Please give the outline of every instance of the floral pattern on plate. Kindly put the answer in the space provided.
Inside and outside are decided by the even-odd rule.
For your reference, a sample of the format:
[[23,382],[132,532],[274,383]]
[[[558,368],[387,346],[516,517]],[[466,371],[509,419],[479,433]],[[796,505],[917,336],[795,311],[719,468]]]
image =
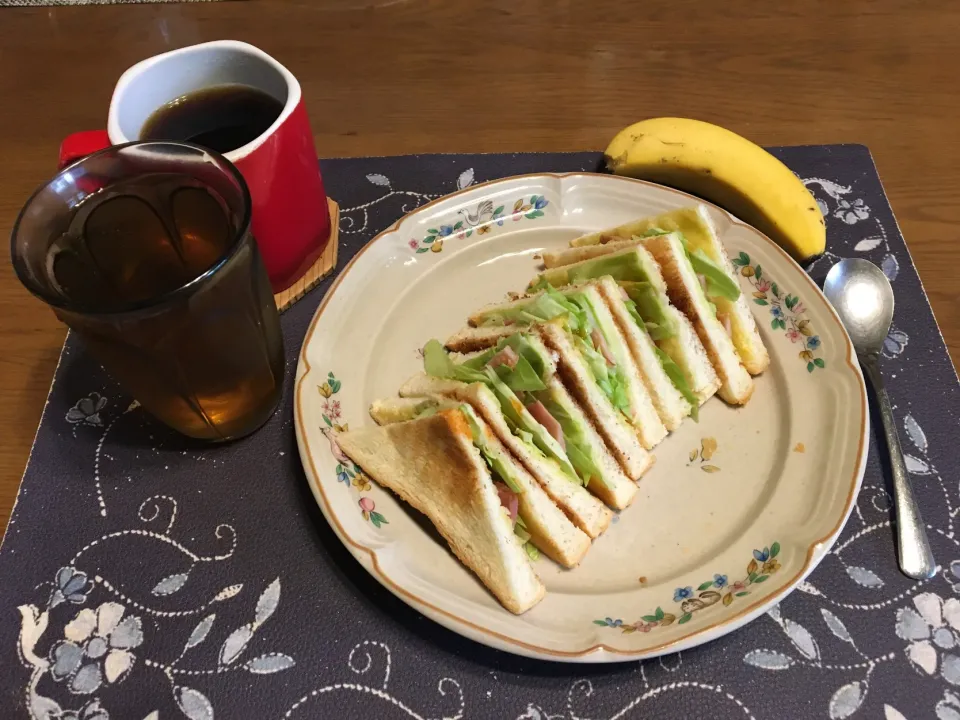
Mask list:
[[749,255],[745,252],[741,252],[731,261],[741,276],[745,277],[755,289],[752,295],[752,300],[756,305],[768,307],[771,315],[771,328],[785,331],[787,338],[794,343],[800,343],[802,349],[799,353],[800,359],[807,363],[807,370],[812,373],[816,368],[825,369],[825,360],[817,354],[821,347],[821,340],[814,332],[810,319],[806,317],[806,308],[798,296],[783,291],[775,281],[765,276],[760,264],[753,264]]
[[614,619],[610,617],[593,621],[595,625],[619,629],[622,633],[647,632],[659,627],[666,627],[675,623],[684,624],[690,621],[694,614],[719,602],[724,606],[729,606],[738,598],[751,595],[750,586],[763,583],[781,567],[777,559],[781,548],[779,542],[774,542],[771,546],[753,550],[753,556],[747,566],[745,577],[730,584],[728,575],[716,574],[699,585],[695,591],[692,586],[679,587],[674,590],[673,602],[680,604],[679,615],[664,611],[661,606],[634,623],[624,623],[622,619]]
[[480,235],[490,233],[494,226],[502,227],[506,219],[510,218],[516,222],[524,219],[533,220],[544,216],[544,208],[550,204],[544,196],[534,194],[527,200],[526,196],[517,199],[509,216],[504,215],[505,205],[494,206],[493,200],[484,200],[478,203],[475,208],[458,210],[458,215],[462,218],[449,224],[442,224],[435,228],[430,228],[422,240],[412,239],[407,243],[416,254],[429,252],[439,253],[448,239],[465,239],[475,234]]
[[318,387],[318,392],[324,399],[322,417],[326,427],[321,427],[321,431],[329,442],[331,452],[338,463],[335,470],[338,481],[355,488],[361,495],[358,502],[363,517],[379,529],[381,524],[390,524],[381,513],[376,511],[373,499],[361,494],[371,491],[372,487],[369,479],[360,467],[355,464],[342,450],[336,440],[336,435],[349,429],[348,423],[340,424],[342,413],[340,401],[332,397],[340,392],[342,386],[333,373],[329,371],[326,381]]

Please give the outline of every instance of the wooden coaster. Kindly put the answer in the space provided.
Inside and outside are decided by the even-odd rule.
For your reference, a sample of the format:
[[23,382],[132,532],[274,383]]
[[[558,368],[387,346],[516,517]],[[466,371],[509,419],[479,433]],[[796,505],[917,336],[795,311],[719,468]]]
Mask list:
[[336,267],[337,261],[339,234],[339,208],[336,202],[328,198],[331,233],[327,244],[323,252],[316,262],[309,268],[303,276],[287,289],[274,295],[278,310],[282,312],[290,307],[315,286]]

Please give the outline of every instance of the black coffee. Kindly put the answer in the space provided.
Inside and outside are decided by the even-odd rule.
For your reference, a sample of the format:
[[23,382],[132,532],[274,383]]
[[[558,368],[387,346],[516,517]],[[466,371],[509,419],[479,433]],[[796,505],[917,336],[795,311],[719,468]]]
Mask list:
[[140,140],[171,140],[188,142],[206,147],[221,153],[232,151],[254,140],[269,128],[283,110],[283,103],[262,90],[241,84],[227,84],[206,88],[177,98],[152,113],[141,130]]

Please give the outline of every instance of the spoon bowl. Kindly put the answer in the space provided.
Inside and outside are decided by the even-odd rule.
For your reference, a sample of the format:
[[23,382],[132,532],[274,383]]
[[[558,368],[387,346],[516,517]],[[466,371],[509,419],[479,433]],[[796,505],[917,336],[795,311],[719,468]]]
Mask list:
[[892,286],[880,268],[865,259],[843,259],[831,268],[824,283],[824,294],[836,310],[852,341],[858,356],[878,354],[891,325],[894,309],[894,296]]

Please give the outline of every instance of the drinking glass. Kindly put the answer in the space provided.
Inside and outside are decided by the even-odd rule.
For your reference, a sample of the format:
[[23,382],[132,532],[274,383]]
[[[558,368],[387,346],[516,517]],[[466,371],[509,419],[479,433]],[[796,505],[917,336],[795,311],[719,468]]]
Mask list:
[[260,427],[274,412],[282,389],[284,358],[279,319],[269,281],[250,228],[251,203],[247,186],[237,169],[219,154],[190,144],[159,141],[130,143],[107,148],[69,166],[35,192],[20,213],[12,234],[12,261],[20,281],[78,335],[106,369],[153,415],[182,434],[216,442],[241,437]]

